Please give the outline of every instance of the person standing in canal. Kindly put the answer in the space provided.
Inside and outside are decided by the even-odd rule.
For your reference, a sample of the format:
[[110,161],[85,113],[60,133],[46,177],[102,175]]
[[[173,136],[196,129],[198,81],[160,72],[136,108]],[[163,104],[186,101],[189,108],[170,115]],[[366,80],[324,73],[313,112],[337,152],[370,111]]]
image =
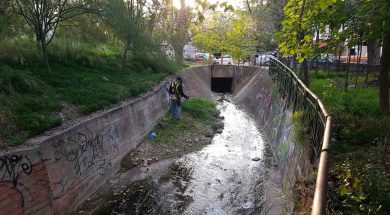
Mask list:
[[181,97],[185,97],[187,101],[189,98],[189,96],[185,95],[183,91],[182,80],[182,78],[178,77],[177,77],[175,81],[171,83],[169,90],[170,98],[170,108],[171,114],[174,119],[180,119],[181,117]]

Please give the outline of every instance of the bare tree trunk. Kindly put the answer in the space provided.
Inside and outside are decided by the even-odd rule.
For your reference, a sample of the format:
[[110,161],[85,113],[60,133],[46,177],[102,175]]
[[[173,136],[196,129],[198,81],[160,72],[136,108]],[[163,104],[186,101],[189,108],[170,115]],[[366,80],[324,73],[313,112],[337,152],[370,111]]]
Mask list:
[[389,154],[387,153],[390,142],[390,124],[387,128],[387,134],[384,140],[382,155],[381,160],[382,160],[382,164],[385,168],[386,166],[386,156]]
[[388,113],[390,112],[389,107],[390,106],[389,101],[389,85],[390,63],[390,32],[388,32],[384,34],[383,39],[383,43],[382,52],[383,50],[381,61],[381,69],[380,71],[378,81],[379,79],[379,94],[380,108],[382,112]]
[[122,64],[121,66],[122,72],[125,72],[126,67],[127,63],[127,58],[128,52],[129,50],[127,44],[124,48],[122,56]]
[[358,56],[357,63],[355,65],[355,74],[356,72],[355,81],[355,88],[357,88],[358,79],[359,73],[358,66],[360,66],[362,51],[362,45],[359,45],[358,48]]
[[302,62],[303,79],[303,81],[306,85],[307,86],[309,87],[309,74],[308,63],[306,59]]
[[380,47],[378,46],[379,42],[380,41],[369,41],[367,45],[367,57],[368,57],[367,61],[368,65],[375,65],[379,63],[380,61]]
[[[318,73],[319,65],[318,64],[319,62],[317,57],[316,61],[315,72],[316,76]],[[317,28],[316,33],[316,41],[318,44],[319,38],[319,31]]]
[[326,56],[325,60],[326,58],[326,64],[327,76],[329,77],[330,76],[330,72],[329,63],[331,62],[328,61],[329,53],[327,53]]
[[177,47],[175,49],[176,57],[176,61],[178,62],[182,62],[184,61],[184,57],[183,53],[184,45],[183,46]]
[[46,44],[44,40],[42,43],[42,49],[44,61],[48,72],[51,72],[51,70],[48,57],[47,45]]
[[340,49],[338,56],[338,60],[336,72],[336,77],[338,83],[339,81],[339,73],[341,69],[341,56],[342,52]]
[[349,53],[347,65],[346,76],[345,81],[344,90],[347,91],[348,85],[349,72],[350,66],[351,57],[351,53]]
[[41,35],[44,33],[38,33],[37,37],[36,35],[38,50],[40,50],[42,59],[42,60],[46,67],[49,72],[51,71],[49,63],[48,55],[47,46],[44,36]]

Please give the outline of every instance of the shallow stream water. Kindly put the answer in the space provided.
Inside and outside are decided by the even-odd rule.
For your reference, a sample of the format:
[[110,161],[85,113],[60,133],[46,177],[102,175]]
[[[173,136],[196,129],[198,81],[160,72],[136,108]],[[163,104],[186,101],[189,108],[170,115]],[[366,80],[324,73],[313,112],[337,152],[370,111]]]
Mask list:
[[153,176],[147,180],[135,183],[127,189],[128,194],[116,204],[107,210],[112,214],[186,214],[190,215],[201,214],[225,215],[236,214],[267,214],[264,208],[264,183],[268,176],[271,158],[268,147],[264,140],[263,135],[251,116],[232,102],[231,97],[223,97],[218,106],[224,119],[224,129],[222,133],[214,136],[212,143],[201,150],[184,156],[176,161],[160,175]]

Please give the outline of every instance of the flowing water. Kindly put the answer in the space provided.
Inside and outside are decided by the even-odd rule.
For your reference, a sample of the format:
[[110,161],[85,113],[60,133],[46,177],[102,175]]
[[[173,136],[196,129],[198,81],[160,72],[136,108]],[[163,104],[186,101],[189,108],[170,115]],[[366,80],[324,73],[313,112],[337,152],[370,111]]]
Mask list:
[[270,154],[261,132],[253,118],[246,112],[231,101],[230,96],[218,103],[221,115],[225,117],[224,122],[225,126],[223,132],[214,136],[212,143],[201,150],[184,156],[176,161],[162,174],[140,182],[135,183],[127,190],[129,194],[113,207],[109,209],[111,214],[205,214],[221,215],[228,214],[267,214],[264,208],[264,183],[267,179],[270,165]]

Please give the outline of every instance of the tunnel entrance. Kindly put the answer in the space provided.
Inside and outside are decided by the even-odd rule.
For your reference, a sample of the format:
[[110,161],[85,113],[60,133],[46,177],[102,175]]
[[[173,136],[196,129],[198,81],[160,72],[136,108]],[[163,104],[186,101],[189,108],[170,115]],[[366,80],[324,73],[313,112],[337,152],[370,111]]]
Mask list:
[[232,93],[232,90],[233,78],[229,78],[213,77],[211,79],[211,89],[213,92],[222,93]]

